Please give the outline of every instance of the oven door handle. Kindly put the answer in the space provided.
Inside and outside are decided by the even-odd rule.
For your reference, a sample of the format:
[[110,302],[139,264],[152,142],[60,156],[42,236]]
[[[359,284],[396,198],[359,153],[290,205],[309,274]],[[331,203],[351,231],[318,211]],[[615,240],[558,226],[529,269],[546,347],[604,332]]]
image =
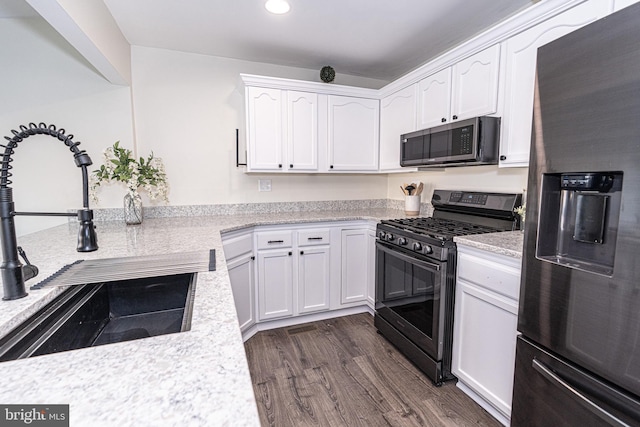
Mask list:
[[418,258],[407,255],[399,250],[394,250],[394,249],[379,241],[377,241],[376,244],[379,249],[390,255],[398,258],[409,263],[418,265],[426,269],[434,271],[440,271],[441,267],[440,265],[422,260]]

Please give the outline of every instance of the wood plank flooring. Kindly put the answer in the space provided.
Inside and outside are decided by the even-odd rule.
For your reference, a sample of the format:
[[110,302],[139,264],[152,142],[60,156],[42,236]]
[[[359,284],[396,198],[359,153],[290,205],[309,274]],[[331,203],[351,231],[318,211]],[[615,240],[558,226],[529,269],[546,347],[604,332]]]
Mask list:
[[260,332],[245,343],[245,347],[262,425],[282,427],[321,426],[361,426],[365,427],[384,426],[486,426],[495,427],[502,426],[498,422],[450,382],[440,387],[435,387],[431,381],[416,368],[375,330],[372,315],[359,314],[319,322]]

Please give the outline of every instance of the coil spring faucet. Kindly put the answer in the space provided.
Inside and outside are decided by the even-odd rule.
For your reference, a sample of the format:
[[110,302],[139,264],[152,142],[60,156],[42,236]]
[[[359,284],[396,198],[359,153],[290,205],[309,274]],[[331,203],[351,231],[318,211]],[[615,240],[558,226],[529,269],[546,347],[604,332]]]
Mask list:
[[[23,125],[19,127],[20,131],[12,130],[13,137],[3,137],[9,142],[5,145],[0,144],[4,151],[0,165],[0,232],[3,260],[0,266],[4,295],[2,300],[13,300],[27,296],[25,281],[37,275],[39,270],[29,262],[22,248],[18,247],[13,216],[17,215],[38,216],[77,216],[80,223],[77,252],[90,252],[98,249],[97,238],[93,221],[93,212],[89,207],[89,190],[87,166],[92,164],[91,157],[84,151],[77,148],[80,143],[72,141],[74,134],[65,135],[65,129],[56,129],[56,125],[51,125],[30,123],[28,127]],[[49,135],[63,142],[73,153],[76,166],[82,168],[83,190],[83,208],[75,213],[24,212],[15,212],[14,207],[12,188],[8,187],[11,183],[12,156],[19,142],[32,135]],[[18,252],[27,264],[23,266],[18,257]]]

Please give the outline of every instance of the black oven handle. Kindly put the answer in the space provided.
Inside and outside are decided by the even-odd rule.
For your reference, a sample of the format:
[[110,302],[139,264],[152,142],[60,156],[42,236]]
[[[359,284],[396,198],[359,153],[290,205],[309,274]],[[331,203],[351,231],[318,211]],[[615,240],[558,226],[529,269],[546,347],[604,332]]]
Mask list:
[[390,255],[412,264],[415,264],[426,269],[439,272],[441,268],[441,265],[433,263],[420,259],[415,256],[410,256],[404,253],[399,250],[394,248],[378,240],[376,243],[377,248]]

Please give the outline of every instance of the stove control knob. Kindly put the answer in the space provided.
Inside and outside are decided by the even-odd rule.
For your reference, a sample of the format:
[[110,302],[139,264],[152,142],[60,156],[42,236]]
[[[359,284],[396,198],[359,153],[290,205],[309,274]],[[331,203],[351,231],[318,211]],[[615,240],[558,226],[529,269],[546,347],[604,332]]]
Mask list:
[[431,246],[426,245],[424,248],[425,250],[423,251],[427,254],[432,254],[433,252],[433,250]]
[[417,242],[414,242],[413,245],[413,250],[419,252],[422,250],[422,246],[421,243]]
[[384,240],[386,236],[386,233],[383,231],[381,231],[378,233],[379,239]]
[[393,241],[395,237],[394,236],[392,233],[387,233],[386,236],[386,240],[389,241]]
[[407,241],[406,238],[402,237],[401,236],[398,240],[398,244],[401,245],[407,245]]

